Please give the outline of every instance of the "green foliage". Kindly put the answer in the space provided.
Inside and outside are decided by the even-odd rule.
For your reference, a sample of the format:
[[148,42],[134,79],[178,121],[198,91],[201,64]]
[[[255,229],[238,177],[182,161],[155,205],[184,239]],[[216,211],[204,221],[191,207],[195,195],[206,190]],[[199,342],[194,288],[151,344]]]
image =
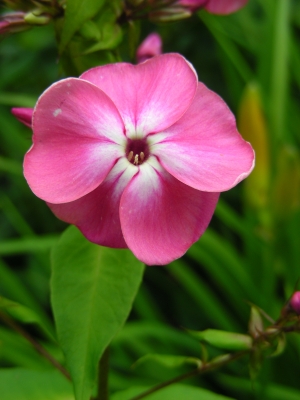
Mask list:
[[9,369],[2,369],[0,372],[0,386],[1,400],[42,400],[74,400],[71,384],[56,371],[48,370],[50,371],[36,371],[18,368],[11,368]]
[[72,37],[75,33],[77,31],[82,27],[83,23],[93,18],[99,11],[104,4],[104,0],[100,0],[96,1],[92,0],[67,0],[64,22],[62,28],[61,36],[59,46],[59,53],[61,54]]
[[[299,50],[300,3],[292,0],[250,0],[245,8],[230,16],[217,16],[201,11],[188,20],[156,26],[147,20],[121,21],[121,1],[68,1],[65,17],[61,16],[51,25],[4,37],[0,45],[0,296],[7,298],[6,311],[13,305],[17,311],[12,317],[62,365],[66,364],[77,381],[76,394],[82,392],[87,399],[96,381],[96,367],[102,351],[110,342],[110,391],[112,400],[125,400],[193,368],[186,360],[200,360],[210,363],[228,360],[229,354],[219,354],[228,347],[238,351],[240,345],[235,332],[249,333],[255,346],[250,355],[250,374],[256,381],[249,379],[248,359],[235,361],[218,372],[202,375],[187,381],[190,385],[173,385],[151,395],[148,399],[220,399],[226,396],[237,399],[296,400],[300,397],[299,371],[300,341],[296,332],[285,337],[264,327],[272,323],[260,312],[263,308],[274,319],[280,316],[280,311],[299,283],[300,248],[299,243],[300,210],[299,193],[299,125],[300,54]],[[141,279],[142,269],[132,258],[133,270],[124,262],[130,256],[128,252],[102,249],[85,241],[75,229],[68,230],[57,245],[57,239],[66,226],[54,217],[45,204],[30,192],[22,175],[22,159],[31,144],[31,131],[14,120],[9,111],[12,106],[33,107],[39,95],[51,84],[64,76],[77,76],[88,68],[110,62],[134,60],[136,48],[142,38],[156,30],[162,35],[165,52],[180,52],[194,65],[202,82],[222,96],[237,115],[242,134],[253,143],[262,131],[264,145],[258,145],[256,170],[246,183],[222,195],[210,227],[198,243],[194,244],[184,257],[164,268],[148,268],[127,323],[123,326]],[[4,400],[47,399],[52,400],[74,399],[72,385],[50,365],[48,360],[36,352],[28,341],[1,322],[0,327],[0,398]],[[53,303],[60,345],[30,322],[36,322],[52,333],[54,329],[49,303],[50,249],[54,244]],[[201,353],[199,340],[187,334],[186,329],[204,333],[206,341],[218,347],[207,345]],[[98,252],[103,254],[104,265],[96,262]],[[134,369],[130,368],[138,359],[147,360]],[[257,339],[261,332],[269,336],[267,341]],[[94,276],[97,271],[106,279],[97,281]],[[55,28],[60,53],[55,42],[53,24]],[[130,292],[128,278],[134,283]],[[116,262],[108,261],[112,257],[118,258]]]
[[143,264],[137,260],[128,250],[119,250],[104,248],[91,243],[74,227],[70,227],[62,236],[59,242],[54,248],[52,256],[52,278],[51,282],[52,304],[59,340],[66,357],[66,362],[73,379],[76,400],[89,400],[97,378],[97,368],[100,357],[114,336],[121,328],[126,321],[143,275]]
[[4,310],[10,316],[20,322],[26,324],[37,324],[42,331],[49,337],[47,338],[53,339],[53,334],[48,331],[47,327],[45,327],[42,318],[38,314],[38,313],[34,311],[27,307],[3,297],[0,297],[0,310]]
[[[203,389],[181,384],[177,384],[170,387],[161,390],[146,397],[152,400],[167,400],[165,399],[180,400],[184,399],[193,400],[233,400],[231,398],[219,395]],[[114,400],[127,400],[139,394],[148,389],[147,387],[133,387],[125,391],[114,394],[111,399]]]

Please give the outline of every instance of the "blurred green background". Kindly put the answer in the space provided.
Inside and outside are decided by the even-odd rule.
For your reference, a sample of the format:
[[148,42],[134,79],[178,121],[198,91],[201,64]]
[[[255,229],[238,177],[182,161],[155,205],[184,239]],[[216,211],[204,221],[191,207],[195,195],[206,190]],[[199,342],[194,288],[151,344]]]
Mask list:
[[[140,357],[148,353],[174,354],[200,357],[201,351],[199,343],[187,335],[183,328],[199,330],[210,328],[247,333],[251,302],[264,309],[272,318],[277,319],[281,309],[297,287],[300,275],[300,58],[300,2],[288,0],[250,0],[246,7],[233,15],[217,16],[201,11],[189,19],[173,23],[157,25],[143,20],[139,27],[141,40],[153,31],[160,33],[163,40],[164,52],[180,52],[195,66],[200,80],[222,97],[237,117],[240,131],[256,150],[257,162],[255,170],[248,180],[222,195],[209,229],[184,257],[165,267],[148,267],[128,322],[112,343],[111,350],[110,388],[112,392],[134,385],[155,385],[188,369],[171,370],[147,364],[132,370],[131,365]],[[31,131],[14,119],[10,112],[11,107],[32,107],[43,91],[53,82],[67,76],[62,67],[58,55],[52,24],[1,38],[0,48],[0,295],[27,306],[36,311],[50,329],[53,325],[49,301],[50,249],[66,226],[52,215],[46,204],[31,193],[22,174],[22,158],[31,145]],[[276,358],[266,358],[254,383],[250,380],[247,359],[236,362],[218,372],[193,379],[186,382],[237,399],[291,400],[300,398],[300,336],[294,333],[289,336],[285,352]],[[51,367],[17,334],[1,323],[0,328],[0,366],[43,370]],[[50,352],[63,362],[63,357],[59,348],[34,326],[30,325],[25,328],[43,342]],[[125,23],[122,27],[125,37],[111,58],[130,60],[129,51],[130,31]]]

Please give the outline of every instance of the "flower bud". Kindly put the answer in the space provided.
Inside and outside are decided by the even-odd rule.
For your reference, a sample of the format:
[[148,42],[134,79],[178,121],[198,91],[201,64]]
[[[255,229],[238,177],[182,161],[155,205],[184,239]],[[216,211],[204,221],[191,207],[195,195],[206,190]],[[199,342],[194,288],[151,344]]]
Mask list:
[[22,123],[30,128],[32,127],[32,122],[33,108],[12,108],[11,111],[12,114]]
[[49,17],[51,16],[40,14],[40,12],[38,11],[34,11],[26,14],[24,18],[25,22],[29,24],[30,25],[45,25],[49,23],[51,18]]
[[149,19],[153,22],[166,22],[175,21],[187,18],[191,16],[192,14],[191,10],[186,9],[182,6],[173,6],[175,7],[170,7],[161,9],[157,11],[150,12],[149,15]]
[[247,4],[248,0],[228,0],[224,1],[216,0],[208,0],[206,5],[205,3],[205,8],[209,13],[223,15],[234,13]]
[[216,0],[180,0],[176,3],[183,6],[192,12],[194,12],[201,8],[205,8],[209,13],[223,15],[230,14],[237,11],[241,8],[245,6],[248,0],[228,0],[224,1]]
[[159,34],[155,33],[150,33],[146,38],[140,45],[138,48],[136,53],[137,63],[141,63],[154,56],[162,54],[162,40]]
[[0,34],[10,33],[14,33],[22,31],[27,29],[28,27],[24,19],[26,13],[22,12],[12,12],[10,13],[4,14],[0,16]]
[[178,3],[179,4],[190,10],[192,12],[194,12],[200,8],[204,7],[208,2],[209,4],[209,0],[179,0]]
[[289,303],[290,307],[296,312],[296,314],[300,315],[300,291],[296,291],[292,296]]

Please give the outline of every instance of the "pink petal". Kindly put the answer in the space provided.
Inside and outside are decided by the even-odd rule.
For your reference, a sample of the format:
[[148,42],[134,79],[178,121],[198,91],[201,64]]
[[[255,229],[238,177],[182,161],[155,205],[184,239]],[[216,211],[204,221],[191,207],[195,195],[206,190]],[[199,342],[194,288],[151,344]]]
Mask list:
[[208,4],[205,7],[206,10],[211,13],[216,14],[229,14],[235,12],[246,5],[248,1],[249,0],[209,0]]
[[150,147],[151,152],[158,157],[161,163],[169,173],[187,185],[199,190],[211,192],[221,192],[231,188],[249,175],[254,166],[254,153],[251,145],[243,140],[236,128],[235,118],[223,100],[213,92],[206,88],[203,84],[199,83],[198,91],[191,106],[180,120],[162,134],[154,135],[150,138],[153,143]]
[[178,181],[162,168],[153,156],[145,163],[140,166],[139,172],[131,181],[124,191],[121,200],[120,213],[121,225],[125,240],[128,246],[137,258],[149,265],[161,265],[166,264],[183,255],[187,250],[203,233],[207,227],[213,214],[219,195],[218,193],[207,193],[198,191]]
[[150,33],[140,45],[137,50],[136,56],[138,64],[139,63],[143,62],[148,59],[158,55],[162,54],[162,40],[159,34],[155,33]]
[[48,204],[51,209],[57,217],[69,223],[76,225],[82,232],[87,239],[100,245],[116,248],[127,248],[121,229],[119,214],[119,207],[120,199],[124,189],[128,183],[137,172],[138,168],[129,163],[126,158],[121,158],[111,171],[103,183],[90,193],[79,199],[69,203],[61,204]]
[[120,63],[97,67],[86,72],[80,77],[93,83],[103,90],[113,101],[116,105],[125,123],[128,137],[133,138],[137,137],[141,138],[150,133],[159,131],[164,129],[176,122],[183,114],[189,106],[195,94],[197,86],[197,75],[193,68],[183,57],[178,54],[173,54],[169,53],[154,57],[141,64],[135,66],[130,64]]
[[29,127],[32,128],[32,117],[34,109],[32,108],[13,108],[12,107],[11,112],[20,122]]
[[79,79],[69,78],[56,83],[43,93],[36,106],[33,117],[34,144],[25,157],[24,168],[24,174],[33,192],[39,197],[51,203],[63,203],[75,200],[87,194],[100,185],[120,156],[124,155],[125,141],[123,122],[114,104],[100,89],[88,82]]

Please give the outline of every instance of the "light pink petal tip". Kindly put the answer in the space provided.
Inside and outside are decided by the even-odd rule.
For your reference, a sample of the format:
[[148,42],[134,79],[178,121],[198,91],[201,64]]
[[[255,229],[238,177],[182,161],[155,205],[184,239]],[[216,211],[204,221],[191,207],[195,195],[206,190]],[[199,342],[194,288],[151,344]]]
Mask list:
[[140,45],[137,50],[136,56],[138,64],[139,63],[143,62],[148,59],[158,55],[162,54],[162,40],[159,34],[155,33],[150,33]]
[[254,153],[250,144],[244,141],[237,131],[235,119],[232,113],[222,99],[199,82],[198,91],[192,105],[180,120],[162,134],[152,137],[154,143],[156,139],[158,144],[153,144],[151,148],[154,154],[158,157],[160,162],[170,174],[184,183],[198,190],[212,192],[221,192],[231,188],[249,175],[254,166]]
[[12,107],[11,112],[20,122],[29,127],[32,128],[32,124],[33,108],[13,108]]
[[53,84],[39,99],[33,115],[33,146],[26,155],[24,163],[24,174],[33,192],[39,197],[51,203],[66,203],[82,197],[96,188],[105,178],[119,157],[123,155],[122,146],[124,146],[124,128],[122,120],[115,106],[106,94],[90,83],[79,79],[69,78]]
[[124,189],[128,183],[137,172],[137,168],[128,163],[125,158],[119,160],[102,184],[93,191],[79,199],[69,203],[61,204],[52,204],[48,203],[48,205],[57,217],[66,222],[76,225],[82,232],[87,239],[94,243],[104,246],[108,246],[114,248],[127,248],[121,229],[120,222],[119,211],[120,199]]
[[113,64],[94,68],[84,73],[81,78],[89,81],[96,85],[101,89],[112,99],[120,113],[124,121],[128,136],[132,138],[137,137],[143,137],[150,133],[161,131],[174,123],[180,118],[190,105],[193,99],[197,89],[197,76],[195,71],[189,63],[180,55],[170,53],[151,58],[145,62],[135,66],[130,64],[122,63]]
[[153,156],[151,164],[143,164],[138,174],[134,177],[126,188],[121,198],[120,211],[121,227],[127,244],[137,258],[149,265],[164,265],[182,256],[193,243],[198,240],[207,227],[212,217],[219,195],[218,193],[207,193],[198,191],[181,183],[160,167]]
[[249,0],[209,0],[208,4],[205,7],[206,10],[211,13],[216,14],[229,14],[237,11],[248,3]]

